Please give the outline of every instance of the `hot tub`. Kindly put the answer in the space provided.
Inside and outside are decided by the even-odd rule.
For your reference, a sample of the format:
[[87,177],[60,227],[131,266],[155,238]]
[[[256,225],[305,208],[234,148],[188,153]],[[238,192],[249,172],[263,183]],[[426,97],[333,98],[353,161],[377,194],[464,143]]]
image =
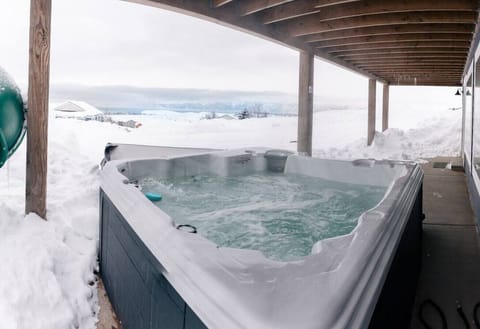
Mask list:
[[[108,294],[124,328],[299,328],[408,328],[420,264],[422,206],[421,194],[423,174],[419,166],[413,163],[368,160],[342,161],[304,157],[277,150],[259,148],[228,150],[189,149],[121,145],[109,146],[101,177],[100,206],[101,228],[100,269]],[[192,234],[190,230],[178,229],[179,224],[188,224],[188,217],[178,221],[162,210],[162,204],[155,204],[146,198],[138,185],[144,179],[172,179],[205,175],[221,177],[239,177],[264,174],[310,177],[312,182],[318,179],[383,189],[385,193],[373,207],[360,214],[351,231],[314,242],[308,255],[281,260],[256,250],[233,248],[215,243],[200,234]]]

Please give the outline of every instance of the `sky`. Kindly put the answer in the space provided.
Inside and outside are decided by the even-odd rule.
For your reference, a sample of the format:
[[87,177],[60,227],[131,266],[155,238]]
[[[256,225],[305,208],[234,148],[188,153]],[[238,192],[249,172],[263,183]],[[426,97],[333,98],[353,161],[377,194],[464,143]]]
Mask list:
[[[119,0],[52,0],[51,73],[50,84],[80,84],[88,86],[109,85],[126,85],[139,87],[190,88],[219,90],[274,91],[296,94],[298,87],[298,51],[220,25],[172,12]],[[28,60],[29,0],[0,0],[0,65],[12,75],[22,89],[26,89],[28,78]],[[331,103],[366,104],[368,79],[320,60],[316,60],[314,90],[317,102],[324,100]],[[418,103],[430,100],[458,105],[459,99],[451,97],[456,89],[448,88],[392,88],[390,97],[404,103],[406,97]],[[377,101],[380,105],[381,88],[379,84]]]

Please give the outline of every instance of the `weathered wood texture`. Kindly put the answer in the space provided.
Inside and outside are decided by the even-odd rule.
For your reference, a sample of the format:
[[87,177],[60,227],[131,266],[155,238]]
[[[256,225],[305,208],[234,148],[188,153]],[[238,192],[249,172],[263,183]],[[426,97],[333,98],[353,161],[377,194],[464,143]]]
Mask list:
[[376,79],[369,79],[368,92],[368,115],[367,138],[367,145],[371,145],[374,139],[376,122]]
[[314,72],[314,57],[312,53],[304,52],[300,52],[299,77],[298,123],[298,129],[297,148],[298,152],[312,156],[312,140],[313,118],[313,94]]
[[26,199],[25,210],[27,214],[31,212],[38,214],[41,218],[46,218],[47,161],[48,111],[49,89],[50,34],[51,16],[51,0],[31,0],[30,27],[29,70],[28,105],[27,121],[28,125],[27,138],[26,190]]
[[389,117],[389,85],[387,84],[383,84],[383,94],[382,121],[382,131],[384,131],[388,129]]
[[234,0],[212,0],[212,6],[215,8],[222,6],[233,1]]
[[[299,50],[312,53],[316,56],[383,83],[390,83],[389,76],[384,76],[362,64],[368,64],[373,57],[393,57],[400,62],[408,65],[413,64],[401,59],[427,57],[436,59],[435,62],[450,62],[449,58],[455,57],[459,63],[464,62],[471,51],[472,40],[476,40],[478,16],[480,2],[476,0],[417,0],[413,1],[397,0],[213,0],[127,0],[169,9],[200,17],[263,37]],[[439,86],[449,82],[453,85],[459,84],[456,79],[440,80]],[[463,72],[464,67],[456,67],[456,71]],[[401,74],[401,67],[396,71]]]

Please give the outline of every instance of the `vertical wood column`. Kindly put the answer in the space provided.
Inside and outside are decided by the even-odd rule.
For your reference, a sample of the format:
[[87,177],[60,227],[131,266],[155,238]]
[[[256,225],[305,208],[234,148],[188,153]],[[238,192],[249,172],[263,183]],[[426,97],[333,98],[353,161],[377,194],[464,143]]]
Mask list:
[[384,131],[388,129],[389,115],[389,84],[383,84],[383,101],[382,120],[382,131]]
[[371,145],[373,141],[375,132],[376,118],[376,80],[374,79],[369,79],[368,96],[368,121],[367,144]]
[[313,97],[314,63],[314,57],[312,53],[302,51],[300,54],[299,77],[299,89],[298,112],[298,126],[297,149],[299,153],[311,156],[312,154],[312,140],[313,118]]
[[50,44],[51,10],[51,0],[31,0],[30,19],[29,75],[27,123],[28,125],[27,136],[26,192],[25,213],[33,212],[45,219],[46,215],[47,160],[49,80]]

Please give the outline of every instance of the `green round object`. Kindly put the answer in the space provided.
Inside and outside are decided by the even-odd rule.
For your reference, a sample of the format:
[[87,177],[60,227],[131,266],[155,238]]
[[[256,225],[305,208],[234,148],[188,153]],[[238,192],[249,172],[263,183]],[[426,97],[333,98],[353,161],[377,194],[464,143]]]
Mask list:
[[0,168],[5,164],[7,159],[13,154],[20,145],[26,132],[26,109],[19,89],[11,77],[0,67]]

